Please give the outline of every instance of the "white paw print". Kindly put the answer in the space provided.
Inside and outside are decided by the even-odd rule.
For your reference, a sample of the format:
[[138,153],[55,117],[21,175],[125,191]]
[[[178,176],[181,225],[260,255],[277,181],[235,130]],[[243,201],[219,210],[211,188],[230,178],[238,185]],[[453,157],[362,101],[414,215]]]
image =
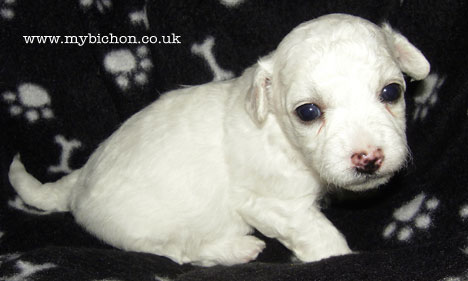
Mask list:
[[220,3],[225,6],[229,8],[239,6],[237,5],[243,4],[241,3],[245,1],[243,0],[220,0]]
[[167,277],[163,277],[155,275],[155,277],[154,275],[155,281],[170,281],[172,280]]
[[148,30],[150,29],[148,18],[147,15],[146,7],[141,10],[137,10],[129,13],[129,17],[130,21],[134,26],[138,26],[143,25],[147,31]]
[[463,220],[467,220],[468,218],[468,204],[464,205],[460,208],[459,214],[462,219]]
[[54,114],[50,107],[51,101],[50,97],[46,90],[37,84],[29,83],[24,83],[19,85],[16,92],[7,91],[2,94],[2,100],[10,104],[9,111],[12,116],[18,116],[24,113],[24,117],[30,122],[33,123],[41,118],[46,119],[50,119],[54,117]]
[[149,56],[149,51],[148,47],[142,45],[137,47],[135,51],[131,51],[130,49],[122,49],[109,52],[104,59],[104,66],[106,70],[114,76],[115,81],[119,88],[125,91],[134,86],[143,86],[147,84],[149,79],[148,76],[148,72],[152,69],[153,65]]
[[433,213],[438,207],[440,203],[438,199],[434,197],[427,199],[427,196],[423,193],[421,193],[413,199],[394,211],[393,216],[395,220],[386,226],[382,234],[384,238],[389,239],[396,233],[396,238],[400,241],[409,241],[412,237],[416,229],[417,230],[427,230],[432,224],[432,219],[431,217]]
[[16,0],[0,0],[0,16],[5,20],[12,20],[15,16],[14,7],[16,3]]
[[415,103],[416,107],[413,113],[413,121],[420,120],[424,120],[426,117],[430,108],[431,108],[437,103],[438,99],[438,92],[445,80],[445,77],[440,77],[436,74],[430,74],[422,81],[421,85],[417,90],[416,96],[414,98]]
[[108,10],[112,8],[112,1],[110,0],[80,0],[80,5],[87,10],[88,10],[92,7],[95,6],[98,11],[102,14],[103,14]]
[[[460,218],[464,221],[468,221],[468,204],[466,204],[461,207],[459,212]],[[468,245],[463,248],[463,252],[468,255]]]

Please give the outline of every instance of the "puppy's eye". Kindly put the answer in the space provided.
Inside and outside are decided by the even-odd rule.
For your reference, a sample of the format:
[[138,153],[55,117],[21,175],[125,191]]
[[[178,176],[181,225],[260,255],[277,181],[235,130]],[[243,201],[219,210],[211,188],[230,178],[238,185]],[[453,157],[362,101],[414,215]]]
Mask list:
[[320,108],[316,105],[314,104],[309,103],[311,104],[304,104],[296,108],[296,112],[298,116],[302,121],[306,121],[306,122],[315,120],[316,119],[322,115]]
[[402,93],[402,88],[399,84],[395,83],[391,83],[383,88],[380,94],[380,99],[381,101],[386,103],[390,103],[394,102],[399,99]]

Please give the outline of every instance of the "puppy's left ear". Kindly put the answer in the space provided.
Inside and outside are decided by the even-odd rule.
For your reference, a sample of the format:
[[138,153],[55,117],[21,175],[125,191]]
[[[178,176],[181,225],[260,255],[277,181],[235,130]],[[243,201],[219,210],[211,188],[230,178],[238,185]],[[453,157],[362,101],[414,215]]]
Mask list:
[[401,70],[407,74],[415,80],[422,80],[429,74],[430,70],[430,64],[421,52],[413,45],[402,35],[392,29],[388,23],[384,23],[382,26],[383,31],[397,61]]
[[270,96],[272,77],[272,66],[269,59],[265,60],[260,60],[255,67],[253,80],[246,97],[246,109],[252,119],[258,126],[262,126],[266,119],[269,111],[268,104],[268,96]]

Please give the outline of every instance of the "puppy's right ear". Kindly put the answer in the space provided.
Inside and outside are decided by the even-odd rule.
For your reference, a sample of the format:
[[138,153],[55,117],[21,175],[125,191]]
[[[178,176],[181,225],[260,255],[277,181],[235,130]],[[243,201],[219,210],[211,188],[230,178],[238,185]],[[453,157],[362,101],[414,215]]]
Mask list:
[[252,83],[248,91],[246,98],[246,109],[248,113],[252,119],[258,126],[262,126],[266,119],[269,111],[268,100],[270,95],[272,78],[272,65],[268,59],[266,60],[261,60],[257,63],[253,78]]

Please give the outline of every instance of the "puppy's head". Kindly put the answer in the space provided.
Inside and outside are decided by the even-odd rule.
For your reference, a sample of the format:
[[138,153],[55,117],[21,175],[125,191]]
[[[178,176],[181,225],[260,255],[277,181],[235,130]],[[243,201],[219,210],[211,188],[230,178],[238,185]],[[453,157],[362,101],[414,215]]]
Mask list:
[[405,104],[403,96],[406,87],[403,72],[416,80],[426,78],[431,67],[420,51],[410,44],[406,38],[391,29],[389,25],[377,26],[361,18],[339,14],[332,14],[301,24],[285,37],[274,53],[259,62],[252,87],[247,99],[247,110],[255,122],[261,127],[269,115],[277,120],[290,142],[301,154],[306,164],[318,174],[325,183],[335,186],[357,191],[375,187],[386,182],[392,175],[404,165],[408,152],[405,134]]

